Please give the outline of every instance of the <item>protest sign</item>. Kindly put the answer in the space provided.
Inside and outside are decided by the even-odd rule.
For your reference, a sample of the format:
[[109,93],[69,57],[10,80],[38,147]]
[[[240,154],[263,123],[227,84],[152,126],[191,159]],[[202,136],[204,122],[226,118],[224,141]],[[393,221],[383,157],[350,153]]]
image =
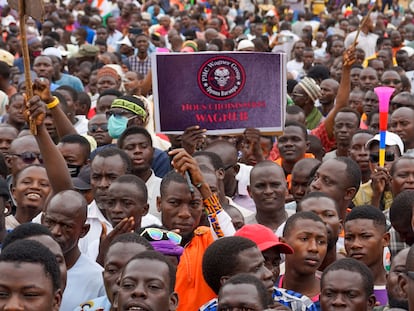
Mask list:
[[187,127],[197,125],[208,130],[208,134],[232,134],[241,133],[248,127],[258,128],[264,133],[275,133],[283,130],[284,117],[286,98],[286,54],[245,52],[218,53],[157,53],[152,56],[152,69],[156,131],[165,133],[176,134],[182,133]]

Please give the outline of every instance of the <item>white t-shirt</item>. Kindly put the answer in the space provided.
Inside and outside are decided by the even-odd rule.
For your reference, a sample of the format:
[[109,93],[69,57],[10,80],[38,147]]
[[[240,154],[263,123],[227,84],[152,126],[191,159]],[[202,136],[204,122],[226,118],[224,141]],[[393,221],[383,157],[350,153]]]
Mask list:
[[83,302],[102,296],[106,295],[106,294],[103,282],[102,273],[103,268],[95,262],[90,259],[85,255],[81,254],[74,266],[67,271],[67,284],[63,296],[60,311],[72,311]]

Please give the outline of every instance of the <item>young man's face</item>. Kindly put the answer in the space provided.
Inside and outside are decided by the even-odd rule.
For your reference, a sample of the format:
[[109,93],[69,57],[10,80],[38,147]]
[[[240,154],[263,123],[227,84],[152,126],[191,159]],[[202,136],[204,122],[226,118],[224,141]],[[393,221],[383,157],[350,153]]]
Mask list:
[[301,128],[297,126],[289,126],[285,128],[283,135],[278,138],[278,146],[281,156],[283,160],[289,163],[294,163],[298,161],[303,158],[306,151],[308,147],[308,142],[306,141],[305,134]]
[[151,165],[153,158],[153,154],[154,150],[148,138],[143,134],[133,134],[126,137],[121,148],[127,153],[131,160],[134,171],[139,172],[143,172],[147,171],[151,169]]
[[340,270],[336,270],[332,271],[329,271],[324,277],[323,283],[321,285],[320,304],[323,311],[332,311],[340,309],[346,311],[365,311],[372,310],[375,303],[375,297],[373,296],[367,297],[367,294],[364,289],[362,276],[358,273],[350,271]]
[[64,158],[67,164],[82,166],[86,164],[88,160],[88,156],[80,144],[76,143],[60,143],[57,147]]
[[138,189],[135,183],[115,182],[111,184],[108,190],[108,199],[105,204],[106,214],[109,220],[114,227],[120,223],[123,219],[133,217],[136,228],[140,228],[142,217],[146,215],[149,207],[147,201],[144,197],[144,189]]
[[106,255],[104,263],[103,279],[107,296],[112,305],[114,301],[114,294],[118,293],[119,287],[117,281],[121,274],[123,268],[128,262],[131,259],[136,255],[146,250],[146,249],[143,245],[136,243],[129,243],[119,242],[110,246]]
[[351,112],[339,112],[335,118],[334,133],[336,140],[338,145],[349,146],[350,141],[353,135],[359,126],[359,120],[355,114]]
[[276,247],[272,247],[272,248],[262,251],[262,254],[265,260],[265,266],[268,270],[272,272],[273,278],[274,279],[272,279],[274,283],[276,282],[280,274],[280,267],[281,259],[280,250]]
[[345,248],[348,256],[364,263],[369,267],[372,267],[376,265],[382,264],[383,252],[383,248],[389,244],[389,233],[384,232],[384,228],[375,224],[373,220],[369,219],[353,219],[355,220],[350,220],[345,223]]
[[91,185],[94,192],[94,197],[98,204],[104,202],[107,198],[107,192],[109,187],[115,179],[122,175],[126,174],[126,169],[123,161],[120,155],[116,155],[104,158],[97,155],[92,162],[91,167]]
[[328,235],[328,249],[332,249],[336,244],[340,230],[340,220],[337,209],[333,200],[329,198],[323,197],[318,198],[309,198],[301,201],[300,206],[300,211],[307,211],[312,212],[318,215],[324,222],[326,226]]
[[9,119],[10,123],[15,124],[24,125],[26,121],[24,117],[23,111],[25,107],[24,98],[24,97],[20,95],[16,95],[11,103],[10,103],[6,106],[8,114],[9,114]]
[[351,140],[349,152],[349,157],[355,161],[359,166],[362,173],[370,171],[369,162],[369,152],[365,145],[369,139],[373,137],[373,135],[368,133],[357,133],[359,134],[354,134]]
[[44,266],[38,263],[0,262],[0,290],[1,294],[0,301],[0,310],[18,310],[37,311],[41,310],[46,311],[59,311],[62,294],[60,290],[54,292],[51,277],[46,275]]
[[178,300],[175,293],[171,293],[170,284],[170,279],[168,266],[164,263],[156,260],[144,259],[135,259],[126,265],[122,274],[120,282],[120,286],[118,294],[118,311],[125,311],[134,309],[139,310],[166,311],[166,310],[175,311]]
[[398,195],[401,192],[405,190],[414,190],[414,159],[401,159],[394,165],[394,169],[391,182],[392,192],[394,196]]
[[283,238],[283,240],[291,246],[294,250],[294,254],[286,254],[286,263],[290,268],[295,270],[300,274],[307,275],[314,274],[324,260],[327,250],[327,229],[323,223],[308,219],[297,219],[297,220],[289,231],[289,236]]
[[191,193],[186,183],[179,183],[171,181],[165,190],[157,200],[158,209],[161,213],[162,223],[168,230],[173,230],[178,229],[180,234],[184,236],[189,235],[198,227],[203,210],[203,204],[201,195],[196,188],[192,197]]
[[272,272],[266,268],[265,263],[265,259],[260,251],[257,247],[253,247],[243,251],[238,254],[237,259],[238,265],[234,269],[234,275],[241,273],[247,273],[253,275],[262,281],[269,293],[273,293],[273,287]]

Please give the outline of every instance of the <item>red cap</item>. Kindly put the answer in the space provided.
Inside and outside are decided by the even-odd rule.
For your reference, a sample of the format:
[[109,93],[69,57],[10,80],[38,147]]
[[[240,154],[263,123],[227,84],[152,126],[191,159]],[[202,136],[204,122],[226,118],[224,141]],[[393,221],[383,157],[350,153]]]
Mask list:
[[262,252],[273,247],[277,247],[279,249],[280,253],[291,254],[293,253],[293,249],[287,244],[279,241],[278,236],[270,229],[262,225],[258,224],[246,224],[233,235],[247,238],[255,242],[260,250]]

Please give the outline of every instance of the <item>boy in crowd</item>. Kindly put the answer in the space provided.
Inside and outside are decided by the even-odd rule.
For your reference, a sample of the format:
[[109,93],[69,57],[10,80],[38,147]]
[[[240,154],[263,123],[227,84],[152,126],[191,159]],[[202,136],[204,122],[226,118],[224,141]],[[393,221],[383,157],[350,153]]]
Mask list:
[[[305,196],[299,203],[297,207],[297,212],[305,211],[314,213],[320,217],[323,221],[325,223],[328,235],[327,244],[327,253],[319,269],[321,272],[329,265],[337,260],[340,255],[337,252],[337,243],[339,234],[342,228],[338,207],[335,201],[325,194],[320,192],[312,192]],[[339,244],[343,247],[343,238]]]
[[287,254],[285,262],[285,274],[280,276],[276,284],[279,287],[296,292],[299,295],[307,297],[317,305],[319,304],[320,285],[320,281],[315,274],[324,260],[327,250],[327,242],[328,236],[326,226],[320,217],[311,212],[298,212],[289,218],[286,222],[281,240],[291,246],[294,250],[293,254]]
[[365,264],[372,272],[374,279],[374,293],[380,305],[385,305],[387,302],[387,292],[385,287],[386,281],[386,272],[384,268],[383,261],[384,248],[388,246],[390,237],[389,233],[386,230],[386,220],[384,214],[378,209],[372,206],[359,206],[352,209],[346,218],[344,227],[345,231],[345,247],[348,257],[353,258]]

